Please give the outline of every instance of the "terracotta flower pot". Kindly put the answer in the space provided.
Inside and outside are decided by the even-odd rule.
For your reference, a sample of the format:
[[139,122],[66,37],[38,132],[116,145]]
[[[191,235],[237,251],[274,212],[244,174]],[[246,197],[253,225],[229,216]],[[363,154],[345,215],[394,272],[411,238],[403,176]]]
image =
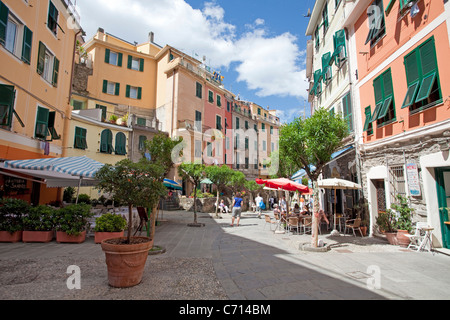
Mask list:
[[113,238],[119,238],[124,236],[124,231],[120,231],[122,232],[95,232],[95,242],[96,244],[100,244],[103,240]]
[[397,233],[385,233],[386,237],[388,241],[391,245],[398,245],[397,237]]
[[11,243],[20,242],[22,239],[23,231],[19,231],[12,233],[11,233],[7,231],[0,231],[0,242],[13,242]]
[[410,245],[410,240],[406,235],[410,234],[405,230],[397,230],[397,237],[398,245],[400,245],[402,247],[408,247],[409,243]]
[[53,237],[53,231],[23,231],[23,235],[22,240],[24,242],[33,242],[46,243],[52,241]]
[[[144,237],[133,237],[136,239],[141,239],[146,242],[134,244],[112,244],[107,242],[112,239],[103,240],[101,244],[103,250],[105,254],[108,273],[108,277],[109,285],[113,287],[123,288],[135,286],[141,282],[146,262],[151,245],[150,238]],[[119,239],[127,239],[123,237]]]
[[86,231],[81,232],[79,235],[69,235],[65,232],[61,231],[57,231],[56,236],[56,241],[59,243],[82,243],[85,241],[86,237]]
[[360,227],[363,237],[365,237],[367,235],[367,231],[368,227]]

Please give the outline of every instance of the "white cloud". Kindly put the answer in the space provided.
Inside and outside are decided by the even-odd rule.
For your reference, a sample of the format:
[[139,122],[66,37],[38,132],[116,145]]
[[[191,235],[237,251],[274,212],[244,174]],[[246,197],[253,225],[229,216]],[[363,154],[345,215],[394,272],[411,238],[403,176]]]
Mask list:
[[267,35],[265,29],[265,21],[259,18],[254,21],[251,28],[243,35],[237,35],[235,26],[226,22],[226,11],[214,1],[205,3],[204,8],[200,10],[193,8],[183,0],[96,0],[79,0],[78,5],[82,10],[82,25],[89,37],[93,36],[100,26],[108,32],[131,42],[136,41],[141,43],[147,41],[148,32],[153,31],[155,35],[155,42],[163,46],[168,44],[191,55],[196,54],[200,57],[205,56],[213,68],[229,68],[232,62],[236,62],[239,81],[245,82],[248,88],[255,91],[258,96],[263,97],[272,95],[305,97],[307,84],[303,64],[304,55],[295,43],[296,39],[292,34],[288,33],[272,36]]

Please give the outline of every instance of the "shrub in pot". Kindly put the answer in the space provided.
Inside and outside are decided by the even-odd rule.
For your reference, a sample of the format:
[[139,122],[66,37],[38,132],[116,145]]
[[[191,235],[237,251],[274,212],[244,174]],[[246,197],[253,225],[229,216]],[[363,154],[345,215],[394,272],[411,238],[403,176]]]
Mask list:
[[397,202],[391,205],[391,208],[397,213],[397,217],[395,227],[397,231],[397,239],[400,246],[406,247],[410,244],[410,239],[406,235],[411,233],[413,231],[412,220],[412,216],[414,211],[415,210],[409,207],[409,199],[401,195],[396,195]]
[[396,231],[395,227],[396,221],[395,213],[391,210],[389,209],[385,212],[379,212],[378,216],[376,220],[376,223],[381,232],[385,234],[387,239],[388,240],[390,244],[397,245]]
[[22,240],[23,222],[23,216],[28,214],[30,209],[30,205],[25,201],[18,199],[5,198],[0,200],[0,242],[17,242]]
[[94,230],[95,232],[95,243],[101,243],[104,239],[123,237],[124,235],[124,231],[127,226],[127,222],[125,218],[120,215],[111,213],[106,213],[97,218],[96,217]]
[[86,235],[86,230],[89,226],[89,219],[94,215],[91,211],[91,206],[83,203],[79,204],[73,204],[60,209],[55,212],[55,223],[57,232],[56,237],[57,242],[81,243],[85,241]]
[[42,205],[38,205],[40,206],[30,208],[29,214],[23,217],[23,242],[49,242],[53,239],[54,219],[56,210],[50,207]]

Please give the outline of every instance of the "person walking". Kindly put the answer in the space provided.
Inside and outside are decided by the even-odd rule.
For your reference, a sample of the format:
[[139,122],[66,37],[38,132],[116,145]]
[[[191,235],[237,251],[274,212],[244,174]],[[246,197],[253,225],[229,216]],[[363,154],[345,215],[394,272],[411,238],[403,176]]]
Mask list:
[[261,218],[262,209],[262,205],[263,199],[260,195],[259,193],[255,199],[256,206],[256,210],[258,214],[258,218]]
[[240,193],[237,193],[233,200],[232,209],[232,222],[230,226],[234,226],[234,225],[235,218],[237,223],[236,225],[239,226],[240,219],[241,215],[241,208],[243,199],[241,197]]

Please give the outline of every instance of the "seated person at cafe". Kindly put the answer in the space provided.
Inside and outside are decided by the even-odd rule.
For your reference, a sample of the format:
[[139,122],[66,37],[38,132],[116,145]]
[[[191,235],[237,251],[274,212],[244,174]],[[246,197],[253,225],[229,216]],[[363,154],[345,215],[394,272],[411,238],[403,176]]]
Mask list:
[[296,215],[299,215],[300,213],[300,208],[298,204],[296,203],[295,205],[292,213]]
[[274,206],[274,208],[273,213],[276,214],[280,215],[281,213],[280,209],[279,209],[277,204],[272,205]]

